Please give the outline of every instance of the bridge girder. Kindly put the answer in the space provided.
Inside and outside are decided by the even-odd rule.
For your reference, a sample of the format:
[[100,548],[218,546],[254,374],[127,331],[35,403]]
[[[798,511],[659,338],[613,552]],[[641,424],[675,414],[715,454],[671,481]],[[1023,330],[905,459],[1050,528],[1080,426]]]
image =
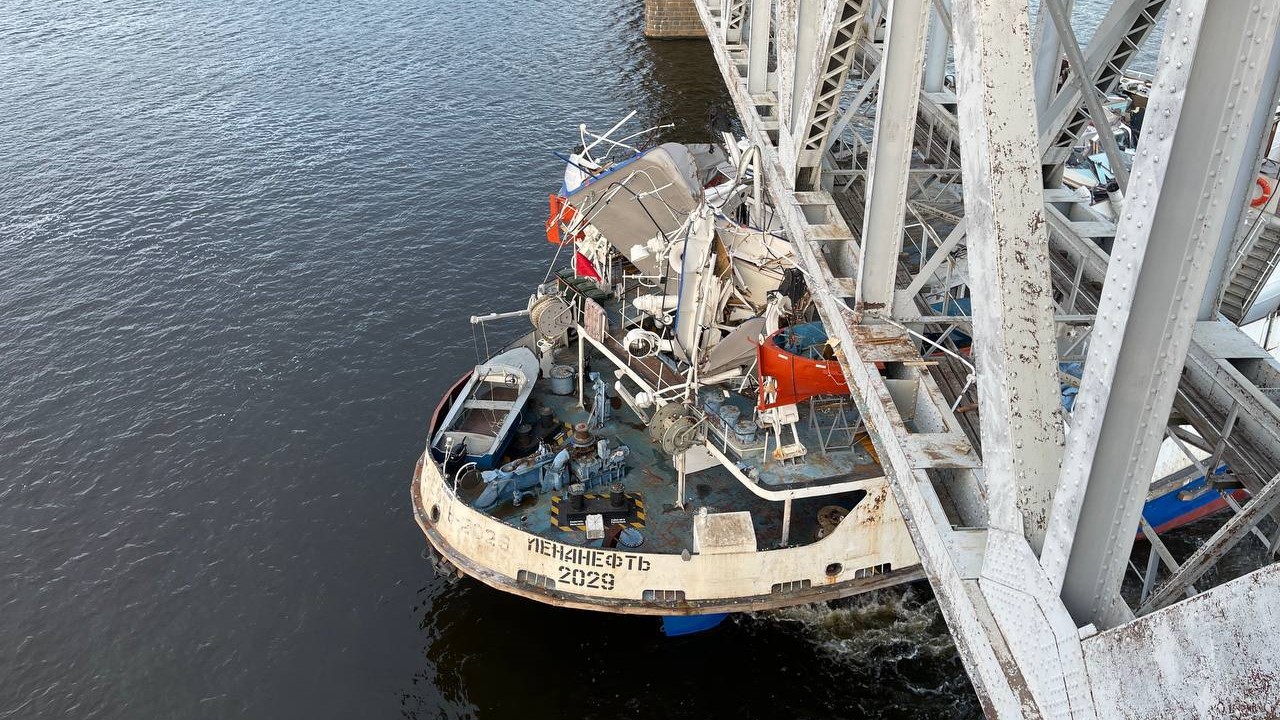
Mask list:
[[[1195,322],[1220,238],[1230,237],[1239,182],[1257,162],[1247,146],[1263,104],[1276,101],[1274,87],[1255,92],[1275,55],[1280,0],[1232,1],[1233,22],[1203,22],[1207,0],[1116,0],[1079,61],[1086,83],[1064,82],[1047,96],[1035,92],[1036,61],[1058,63],[1061,47],[1037,48],[1031,40],[1025,1],[1001,0],[903,1],[863,5],[837,0],[752,0],[743,43],[725,43],[734,9],[696,0],[721,70],[751,140],[760,146],[767,188],[793,243],[918,550],[984,708],[991,717],[1105,717],[1248,708],[1237,687],[1277,671],[1265,663],[1280,647],[1280,621],[1271,613],[1246,631],[1217,618],[1280,599],[1275,564],[1159,610],[1215,548],[1187,560],[1185,573],[1154,589],[1136,620],[1117,594],[1137,526],[1140,491],[1177,395],[1175,426],[1190,423],[1215,441],[1263,503],[1244,507],[1219,535],[1234,543],[1274,510],[1276,491],[1268,484],[1280,460],[1280,410],[1259,384],[1280,377],[1280,364],[1248,352],[1238,331],[1220,322]],[[1057,147],[1075,140],[1089,115],[1079,88],[1113,89],[1168,3],[1172,18],[1152,96],[1152,107],[1170,111],[1168,125],[1147,126],[1161,138],[1140,144],[1139,179],[1117,228],[1056,185]],[[974,316],[953,322],[937,317],[918,293],[967,250]],[[1058,406],[1057,362],[1086,360],[1081,402],[1103,410],[1069,415],[1065,441]],[[918,330],[943,332],[961,325],[974,336],[977,364],[946,357],[941,369]],[[1140,233],[1183,253],[1173,277],[1158,278],[1133,253]],[[838,115],[829,89],[861,74],[860,100],[870,96],[874,74],[883,73],[874,114],[855,103]],[[827,153],[852,119],[875,129],[871,147],[851,136],[853,168]],[[1199,616],[1198,646],[1175,658],[1153,629],[1186,629]],[[1107,451],[1099,413],[1144,438],[1125,453]],[[836,209],[838,180],[868,197],[851,229]],[[1251,52],[1241,67],[1214,66],[1196,50],[1230,46]],[[958,94],[937,84],[938,57],[946,59],[954,41]],[[1106,457],[1123,458],[1121,474],[1073,460],[1101,447]],[[1183,114],[1207,121],[1203,106],[1217,92],[1225,114],[1202,126],[1180,123]],[[1114,672],[1127,658],[1150,675],[1140,687]],[[1108,489],[1129,499],[1100,511],[1085,497]],[[1124,296],[1130,291],[1166,297],[1164,315]],[[1075,566],[1082,531],[1104,552]],[[889,384],[914,385],[915,405],[897,405]],[[1230,78],[1225,87],[1182,81],[1195,72]],[[892,122],[917,130],[906,144],[881,131]],[[776,81],[760,68],[771,38],[778,63]],[[898,255],[905,238],[919,253],[911,274]],[[1116,390],[1116,386],[1155,388],[1143,404]],[[1173,143],[1207,133],[1215,144],[1194,149]],[[1146,162],[1178,170],[1155,185]],[[976,398],[977,426],[957,411]],[[963,211],[937,204],[942,196],[964,199]],[[856,164],[863,149],[876,153],[870,168]],[[950,218],[949,233],[930,227],[937,218]],[[1163,206],[1191,213],[1191,226]],[[1238,357],[1261,364],[1241,373]],[[1154,346],[1158,362],[1137,362]],[[1245,637],[1254,645],[1232,651]]]

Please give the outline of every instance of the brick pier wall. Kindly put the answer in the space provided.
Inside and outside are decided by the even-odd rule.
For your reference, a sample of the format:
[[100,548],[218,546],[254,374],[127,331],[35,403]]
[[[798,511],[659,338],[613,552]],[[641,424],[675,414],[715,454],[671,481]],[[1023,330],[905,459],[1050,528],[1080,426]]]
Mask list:
[[645,22],[645,35],[651,38],[706,38],[705,32],[698,15],[693,0],[644,0]]

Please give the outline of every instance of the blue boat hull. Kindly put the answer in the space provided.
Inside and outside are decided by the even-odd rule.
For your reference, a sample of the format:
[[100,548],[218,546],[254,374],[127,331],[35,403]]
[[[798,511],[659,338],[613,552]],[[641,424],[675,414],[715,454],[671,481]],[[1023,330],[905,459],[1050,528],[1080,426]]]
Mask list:
[[719,625],[728,617],[729,613],[716,613],[712,614],[673,616],[663,616],[662,621],[662,631],[668,637],[675,637],[693,634],[709,630]]
[[[1143,516],[1158,534],[1183,526],[1219,511],[1227,507],[1226,501],[1220,492],[1206,488],[1206,481],[1204,477],[1199,477],[1183,485],[1175,485],[1161,495],[1148,499],[1144,505]],[[1231,494],[1234,498],[1242,502],[1249,497],[1246,490],[1236,490]],[[1226,472],[1228,465],[1222,464],[1212,473],[1217,477]],[[1140,529],[1137,534],[1139,538],[1144,537]]]

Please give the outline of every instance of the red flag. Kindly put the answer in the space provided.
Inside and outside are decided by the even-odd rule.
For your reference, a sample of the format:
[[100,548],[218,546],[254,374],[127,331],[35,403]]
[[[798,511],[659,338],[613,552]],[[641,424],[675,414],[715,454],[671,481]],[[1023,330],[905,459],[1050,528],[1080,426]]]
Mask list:
[[591,262],[591,261],[579,252],[575,251],[575,256],[574,260],[575,266],[575,274],[579,277],[584,277],[599,281],[602,277]]

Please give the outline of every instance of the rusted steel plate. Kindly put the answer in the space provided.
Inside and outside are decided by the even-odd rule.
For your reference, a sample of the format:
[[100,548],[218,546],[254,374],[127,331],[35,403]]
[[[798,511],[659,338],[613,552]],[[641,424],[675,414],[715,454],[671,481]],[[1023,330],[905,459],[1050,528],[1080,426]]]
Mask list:
[[920,360],[920,351],[905,332],[899,328],[889,325],[856,325],[849,328],[858,347],[861,359],[866,362],[903,362]]
[[909,435],[906,439],[906,451],[913,468],[978,468],[982,466],[982,462],[973,449],[967,438],[961,433],[930,433]]

